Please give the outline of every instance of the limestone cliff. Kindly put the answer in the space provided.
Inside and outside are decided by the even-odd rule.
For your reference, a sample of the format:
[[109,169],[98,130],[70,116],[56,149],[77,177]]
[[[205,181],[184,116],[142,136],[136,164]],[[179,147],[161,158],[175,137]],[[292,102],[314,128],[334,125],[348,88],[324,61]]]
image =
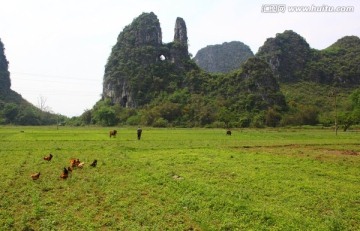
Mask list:
[[0,38],[0,93],[5,94],[10,90],[11,84],[10,78],[10,74],[8,70],[8,62],[5,55],[4,50],[4,46]]
[[106,65],[103,83],[103,98],[110,98],[114,104],[119,104],[124,107],[129,107],[134,108],[145,104],[151,101],[161,91],[172,91],[174,87],[180,87],[182,83],[183,74],[187,67],[187,61],[190,60],[188,52],[187,31],[185,21],[181,18],[176,18],[174,41],[167,44],[162,44],[162,34],[159,20],[155,14],[153,12],[142,14],[137,18],[120,33]]
[[226,42],[222,44],[214,45],[210,45],[204,48],[200,49],[194,57],[194,61],[204,70],[211,73],[226,73],[234,70],[240,68],[241,64],[245,62],[249,58],[255,56],[251,50],[248,46],[243,43],[239,41],[233,41],[231,42]]
[[184,60],[189,59],[188,48],[188,43],[187,30],[185,22],[182,18],[178,17],[176,20],[174,32],[174,39],[172,45],[171,43],[170,56],[171,62],[176,63],[181,62],[181,60]]

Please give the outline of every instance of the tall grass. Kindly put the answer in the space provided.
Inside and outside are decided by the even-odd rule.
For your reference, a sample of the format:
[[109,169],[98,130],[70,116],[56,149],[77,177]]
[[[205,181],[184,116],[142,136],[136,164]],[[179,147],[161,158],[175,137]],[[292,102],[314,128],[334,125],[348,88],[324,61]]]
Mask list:
[[[156,129],[144,128],[142,139],[137,141],[136,128],[118,128],[117,138],[108,138],[109,128],[72,128],[62,127],[58,130],[52,127],[0,127],[0,134],[0,224],[1,230],[204,230],[357,230],[360,226],[360,159],[359,132],[340,133],[336,137],[333,131],[309,129],[253,130],[237,130],[227,137],[224,130],[208,129]],[[83,169],[75,169],[67,180],[60,179],[62,168],[69,166],[69,158],[77,158],[87,163]],[[29,175],[39,171],[41,175],[39,180],[33,181]],[[54,156],[50,163],[42,159],[51,152]],[[95,168],[88,166],[95,158],[99,165]]]

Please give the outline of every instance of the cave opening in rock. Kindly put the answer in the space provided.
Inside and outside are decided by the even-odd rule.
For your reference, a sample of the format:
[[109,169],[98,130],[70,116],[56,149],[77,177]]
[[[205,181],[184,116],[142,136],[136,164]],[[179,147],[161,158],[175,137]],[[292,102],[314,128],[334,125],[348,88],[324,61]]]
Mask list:
[[127,104],[128,98],[126,94],[125,96],[123,96],[120,104],[122,105],[120,106],[126,107],[126,102]]

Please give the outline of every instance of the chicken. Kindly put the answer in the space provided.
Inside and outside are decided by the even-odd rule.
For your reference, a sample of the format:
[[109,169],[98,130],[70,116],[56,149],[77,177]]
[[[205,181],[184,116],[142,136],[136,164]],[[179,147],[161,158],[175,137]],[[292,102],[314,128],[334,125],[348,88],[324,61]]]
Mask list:
[[49,156],[44,157],[43,159],[49,161],[52,159],[53,156],[50,152]]
[[78,159],[72,158],[74,159],[70,159],[70,166],[72,167],[76,167],[80,164],[80,160]]
[[96,167],[97,163],[97,162],[96,158],[90,165],[90,166],[95,167]]
[[60,178],[64,179],[68,178],[68,173],[69,175],[68,169],[67,171],[66,167],[64,167],[63,172],[60,176]]
[[32,179],[35,180],[39,179],[40,175],[40,172],[32,174],[31,175]]
[[85,164],[85,162],[80,162],[82,163],[79,163],[77,167],[82,168],[83,168],[83,167]]

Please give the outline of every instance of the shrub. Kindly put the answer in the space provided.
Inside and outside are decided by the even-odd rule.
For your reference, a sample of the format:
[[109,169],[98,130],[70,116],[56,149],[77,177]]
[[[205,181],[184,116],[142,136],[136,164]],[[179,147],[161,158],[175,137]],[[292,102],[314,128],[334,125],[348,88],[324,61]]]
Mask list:
[[281,118],[281,114],[275,111],[273,108],[269,108],[267,112],[266,111],[265,122],[266,126],[273,127],[275,127],[279,125]]
[[163,118],[161,118],[161,117],[157,119],[153,124],[154,127],[167,127],[169,124],[167,120]]
[[264,127],[265,123],[265,118],[263,114],[261,113],[257,114],[253,117],[253,118],[251,122],[251,126],[253,127],[260,128]]
[[214,122],[210,125],[207,127],[212,128],[226,128],[227,127],[225,122],[220,121],[216,121]]
[[129,125],[136,126],[134,125],[139,125],[141,122],[141,116],[137,115],[135,115],[130,117],[126,120],[126,124]]

